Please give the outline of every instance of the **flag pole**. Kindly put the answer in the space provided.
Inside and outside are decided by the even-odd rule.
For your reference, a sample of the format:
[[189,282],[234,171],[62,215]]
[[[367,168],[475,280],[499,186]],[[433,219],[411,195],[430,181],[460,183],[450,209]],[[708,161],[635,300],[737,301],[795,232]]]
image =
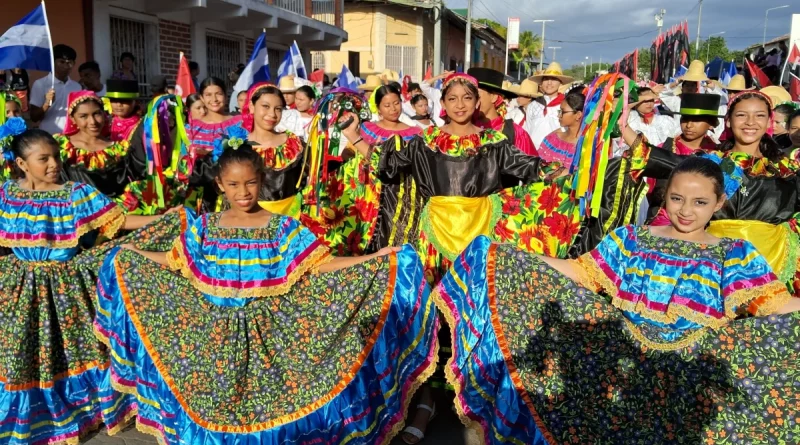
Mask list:
[[[52,39],[48,21],[46,9],[44,0],[41,1],[41,2],[45,25],[47,33],[48,41],[50,48],[51,74],[51,89],[54,89],[55,83],[55,66],[53,48]],[[51,99],[49,106],[52,106],[52,101]]]
[[791,43],[791,47],[789,49],[786,60],[784,62],[783,68],[782,68],[780,76],[778,80],[778,86],[782,86],[783,78],[785,74],[786,68],[788,64],[789,58],[788,56],[792,54],[792,50],[797,44],[797,42],[788,42]]

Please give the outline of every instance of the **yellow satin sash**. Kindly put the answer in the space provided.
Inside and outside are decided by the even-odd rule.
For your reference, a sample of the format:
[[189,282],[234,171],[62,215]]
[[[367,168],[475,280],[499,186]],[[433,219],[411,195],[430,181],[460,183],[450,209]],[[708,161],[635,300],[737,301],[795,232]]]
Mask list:
[[421,217],[423,230],[433,246],[443,255],[452,261],[462,252],[470,242],[480,235],[490,236],[501,215],[501,205],[498,199],[490,197],[481,197],[435,196],[430,199],[423,210]]
[[296,218],[299,213],[298,199],[298,195],[289,196],[291,197],[276,201],[259,201],[259,205],[264,209],[274,214],[284,215]]
[[752,243],[763,257],[764,256],[775,273],[781,281],[788,281],[794,274],[797,267],[798,248],[796,234],[784,224],[775,225],[759,221],[747,220],[719,220],[710,222],[708,232],[717,237],[724,237],[738,239],[744,239]]

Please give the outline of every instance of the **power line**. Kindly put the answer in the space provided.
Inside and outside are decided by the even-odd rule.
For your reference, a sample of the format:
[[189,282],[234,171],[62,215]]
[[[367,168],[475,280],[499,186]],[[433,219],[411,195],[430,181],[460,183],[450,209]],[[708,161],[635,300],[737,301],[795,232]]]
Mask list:
[[554,42],[564,43],[581,44],[604,43],[607,42],[618,41],[631,39],[643,37],[650,34],[653,34],[657,31],[649,30],[641,34],[610,39],[592,40],[584,40],[578,41],[566,40],[550,39],[547,41]]

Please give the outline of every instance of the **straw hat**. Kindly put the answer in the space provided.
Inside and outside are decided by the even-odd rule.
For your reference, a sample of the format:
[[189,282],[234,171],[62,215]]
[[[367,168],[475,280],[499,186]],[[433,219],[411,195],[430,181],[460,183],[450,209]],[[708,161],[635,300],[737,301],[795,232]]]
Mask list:
[[289,75],[287,76],[281,77],[279,81],[278,88],[281,92],[286,93],[291,93],[296,92],[298,88],[295,84],[295,80],[293,75]]
[[539,91],[539,85],[531,79],[525,79],[515,92],[520,96],[526,97],[533,98],[541,97],[542,95]]
[[784,102],[788,102],[792,101],[791,95],[783,87],[775,86],[768,86],[760,90],[761,92],[770,97],[773,107]]
[[372,91],[377,89],[384,85],[380,77],[376,75],[369,75],[366,79],[365,83],[356,87],[360,90],[367,91]]
[[385,69],[382,73],[381,75],[386,81],[391,82],[399,82],[400,78],[398,73],[394,71],[389,69]]
[[744,76],[740,74],[736,74],[736,75],[732,77],[727,87],[722,86],[728,91],[731,92],[735,92],[749,90],[755,89],[753,87],[749,88],[746,88],[746,84]]
[[519,95],[520,87],[520,85],[514,84],[509,84],[507,88],[505,86],[504,88],[511,92],[516,94]]
[[570,83],[574,81],[574,78],[564,75],[563,70],[561,66],[558,62],[552,62],[543,72],[535,74],[531,79],[538,84],[540,85],[545,77],[550,77],[559,79],[563,83]]
[[709,80],[705,73],[705,66],[703,62],[699,60],[693,60],[690,64],[689,68],[684,76],[683,75],[681,81],[700,82],[705,82]]

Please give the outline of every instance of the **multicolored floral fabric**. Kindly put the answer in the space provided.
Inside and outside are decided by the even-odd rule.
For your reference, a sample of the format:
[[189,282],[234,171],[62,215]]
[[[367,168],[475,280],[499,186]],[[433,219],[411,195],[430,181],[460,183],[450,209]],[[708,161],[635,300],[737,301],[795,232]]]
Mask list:
[[[184,279],[130,251],[113,251],[106,259],[98,286],[99,311],[95,324],[98,335],[112,350],[112,386],[149,402],[139,404],[137,427],[167,444],[240,442],[258,443],[388,443],[400,429],[414,391],[434,371],[438,322],[417,255],[409,247],[402,251],[335,272],[302,274],[280,297],[248,299],[242,306],[230,307],[217,304]],[[264,246],[265,260],[287,246],[289,255],[293,250],[284,233],[288,218],[274,218],[279,224],[269,224],[263,229],[219,229],[217,242],[238,253],[240,244],[254,248]],[[280,261],[266,269],[285,276],[288,263]]]
[[[561,444],[583,443],[623,445],[658,442],[667,444],[768,443],[794,443],[800,433],[800,426],[793,420],[800,397],[794,385],[800,378],[800,353],[797,348],[800,313],[735,320],[715,330],[701,327],[692,342],[667,350],[637,336],[625,314],[599,295],[582,288],[534,256],[507,245],[493,244],[485,237],[472,242],[433,294],[449,322],[453,341],[453,356],[447,367],[448,377],[457,390],[456,406],[463,421],[477,428],[486,443]],[[640,329],[659,330],[655,325],[643,324]]]
[[427,146],[433,150],[452,156],[457,157],[473,156],[480,152],[480,149],[486,145],[500,142],[506,139],[505,135],[501,132],[493,129],[484,129],[481,133],[464,136],[457,136],[442,131],[439,127],[433,126],[423,131],[422,136]]
[[273,170],[281,170],[294,163],[302,155],[304,147],[304,142],[298,137],[287,130],[287,139],[285,143],[275,147],[264,147],[256,145],[252,148],[263,158],[265,167]]
[[0,245],[11,248],[24,259],[33,261],[68,260],[78,252],[80,247],[90,247],[92,243],[81,245],[81,237],[95,231],[107,238],[112,238],[123,225],[124,219],[121,209],[94,188],[86,184],[67,182],[60,189],[52,191],[32,191],[21,188],[15,181],[6,181],[0,188]]
[[87,171],[102,171],[123,162],[129,151],[130,146],[129,141],[125,140],[115,142],[104,150],[96,151],[91,151],[74,146],[70,141],[68,136],[60,134],[55,134],[54,137],[61,148],[61,158],[64,163],[68,165],[84,167]]
[[755,315],[768,315],[788,302],[790,297],[785,287],[776,277],[766,260],[750,242],[744,240],[723,238],[716,246],[662,238],[652,235],[649,227],[624,226],[615,230],[605,237],[596,248],[573,261],[579,273],[581,285],[596,292],[602,291],[612,297],[612,304],[623,311],[627,318],[637,327],[644,324],[657,326],[661,332],[657,338],[646,337],[652,330],[642,330],[642,334],[647,340],[659,343],[677,343],[690,338],[702,327],[719,328],[744,313]]
[[265,227],[257,229],[233,228],[221,227],[219,223],[222,213],[201,215],[176,241],[167,258],[172,269],[180,271],[199,292],[220,298],[239,298],[276,296],[285,294],[301,276],[330,260],[329,251],[313,234],[296,220],[285,216],[274,215]]
[[94,301],[93,291],[100,262],[92,259],[93,250],[80,253],[81,248],[93,245],[96,232],[111,237],[125,221],[121,210],[93,188],[84,184],[66,183],[63,188],[53,191],[27,191],[10,180],[0,187],[0,245],[11,248],[12,253],[0,258],[0,389],[0,444],[76,444],[80,437],[103,423],[113,432],[131,418],[134,400],[115,391],[103,383],[108,376],[108,352],[96,340],[93,333]]

